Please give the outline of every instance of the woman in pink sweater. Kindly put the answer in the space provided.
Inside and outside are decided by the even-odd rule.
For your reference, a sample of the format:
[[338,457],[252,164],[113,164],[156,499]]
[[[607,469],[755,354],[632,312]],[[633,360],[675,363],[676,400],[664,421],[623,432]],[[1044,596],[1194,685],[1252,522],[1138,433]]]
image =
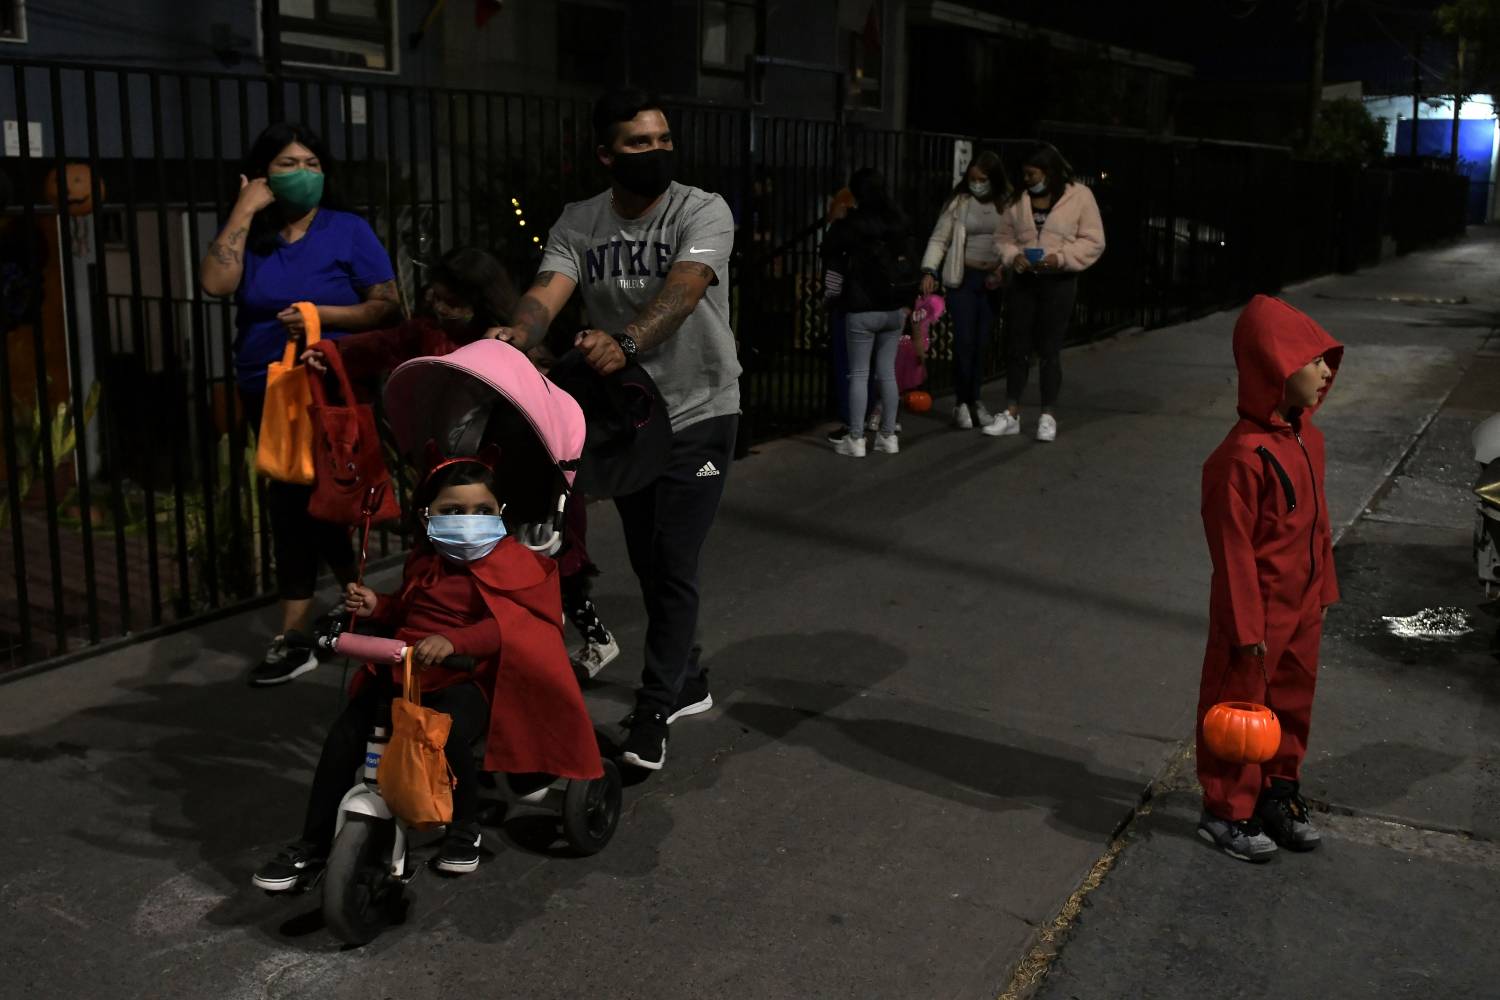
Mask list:
[[1039,355],[1042,412],[1036,428],[1037,441],[1055,441],[1058,426],[1053,412],[1061,384],[1060,352],[1076,298],[1078,274],[1097,261],[1105,249],[1104,229],[1096,202],[1089,188],[1075,181],[1072,168],[1054,147],[1044,144],[1033,150],[1023,161],[1023,183],[1002,213],[995,239],[1001,261],[1013,271],[1006,320],[1008,410],[983,429],[986,435],[999,437],[1020,434],[1020,399],[1028,378],[1032,353]]

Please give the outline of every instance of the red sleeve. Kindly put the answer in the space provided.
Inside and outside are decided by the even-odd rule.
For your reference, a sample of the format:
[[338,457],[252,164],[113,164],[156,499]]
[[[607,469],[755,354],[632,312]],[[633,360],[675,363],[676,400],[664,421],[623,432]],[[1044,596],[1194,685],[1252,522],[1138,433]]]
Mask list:
[[1322,560],[1321,603],[1324,608],[1339,602],[1340,597],[1334,553],[1333,534],[1325,502],[1323,514],[1325,524],[1329,525],[1325,535]]
[[377,594],[377,600],[376,607],[372,615],[359,621],[382,626],[393,626],[397,624],[398,594]]
[[1226,616],[1232,642],[1236,647],[1253,645],[1265,640],[1265,610],[1261,595],[1253,539],[1259,482],[1254,472],[1237,460],[1205,470],[1202,494],[1202,517],[1215,575],[1224,581],[1229,607],[1214,607],[1215,615]]
[[452,643],[456,654],[484,659],[499,654],[501,643],[499,623],[492,617],[487,618],[472,625],[450,629],[440,633]]
[[358,382],[375,379],[415,355],[410,346],[421,336],[419,328],[408,322],[396,327],[353,334],[331,342],[336,345],[351,381]]

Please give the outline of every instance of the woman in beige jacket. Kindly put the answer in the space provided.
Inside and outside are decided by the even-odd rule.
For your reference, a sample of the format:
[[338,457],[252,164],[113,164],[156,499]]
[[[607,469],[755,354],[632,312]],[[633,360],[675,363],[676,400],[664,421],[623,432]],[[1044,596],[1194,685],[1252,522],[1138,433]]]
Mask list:
[[1061,384],[1060,352],[1076,298],[1078,275],[1097,261],[1105,249],[1104,229],[1096,201],[1090,189],[1074,179],[1072,168],[1056,149],[1044,143],[1023,159],[1023,187],[1003,210],[995,240],[1001,260],[1015,273],[1010,288],[1006,321],[1008,409],[983,430],[992,437],[1020,434],[1020,399],[1026,384],[1033,352],[1039,356],[1042,410],[1036,429],[1037,441],[1055,441],[1058,426],[1053,412]]
[[921,293],[932,294],[941,285],[947,289],[947,310],[954,324],[953,379],[955,393],[954,426],[963,429],[987,426],[993,421],[981,398],[984,353],[991,339],[1002,263],[996,241],[1002,208],[1011,196],[1010,184],[999,154],[987,150],[975,156],[941,212],[922,259]]

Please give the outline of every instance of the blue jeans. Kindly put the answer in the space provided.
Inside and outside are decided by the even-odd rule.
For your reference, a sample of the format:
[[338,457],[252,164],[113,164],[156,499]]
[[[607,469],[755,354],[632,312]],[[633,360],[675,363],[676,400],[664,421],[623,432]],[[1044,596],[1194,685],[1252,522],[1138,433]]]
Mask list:
[[851,419],[849,407],[849,386],[848,377],[849,371],[846,329],[847,314],[840,312],[832,313],[830,324],[834,371],[834,389],[837,402],[839,419],[845,428],[857,428],[863,424],[869,413],[863,413],[857,423]]
[[947,293],[947,308],[953,319],[954,330],[953,363],[956,404],[974,406],[980,402],[984,356],[992,334],[994,320],[993,293],[985,287],[986,272],[970,268],[965,270],[963,283]]
[[[879,387],[881,407],[880,434],[894,435],[899,403],[895,369],[897,351],[904,324],[903,312],[898,310],[849,313],[846,322],[846,335],[849,359],[849,415],[865,413],[872,370]],[[851,424],[850,433],[859,435],[861,428]]]

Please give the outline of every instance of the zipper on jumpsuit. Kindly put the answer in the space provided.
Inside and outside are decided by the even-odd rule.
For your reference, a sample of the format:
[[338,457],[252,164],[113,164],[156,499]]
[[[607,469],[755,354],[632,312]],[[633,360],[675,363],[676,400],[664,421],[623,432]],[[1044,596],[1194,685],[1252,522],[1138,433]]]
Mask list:
[[1316,546],[1318,521],[1321,506],[1318,490],[1316,476],[1307,450],[1299,433],[1294,430],[1294,436],[1302,452],[1309,471],[1314,503],[1314,517],[1309,539],[1310,574],[1307,589],[1310,590],[1316,578],[1317,568]]

